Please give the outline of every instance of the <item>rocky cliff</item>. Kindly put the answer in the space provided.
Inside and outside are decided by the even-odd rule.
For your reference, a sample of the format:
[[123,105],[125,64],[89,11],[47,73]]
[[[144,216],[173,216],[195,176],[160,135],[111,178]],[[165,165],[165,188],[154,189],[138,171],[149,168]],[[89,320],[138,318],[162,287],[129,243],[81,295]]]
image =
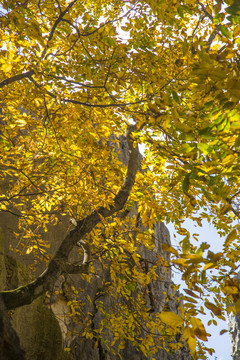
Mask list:
[[[111,293],[111,261],[106,260],[104,266],[97,258],[92,265],[95,270],[90,280],[86,276],[76,275],[61,277],[46,298],[39,298],[31,304],[14,311],[11,315],[13,326],[20,339],[21,346],[26,353],[26,360],[47,360],[54,359],[63,360],[67,359],[96,360],[116,360],[121,358],[128,360],[143,360],[153,358],[157,360],[190,360],[191,357],[187,348],[177,346],[174,352],[166,351],[168,344],[167,340],[163,342],[165,348],[156,352],[153,357],[141,352],[141,346],[134,346],[138,340],[127,336],[123,339],[115,341],[112,329],[114,324],[109,324],[110,320],[107,314],[117,316],[119,306],[123,301],[121,294]],[[174,289],[174,285],[171,279],[171,271],[165,266],[159,265],[156,271],[156,276],[152,278],[150,282],[141,289],[129,288],[130,295],[125,308],[131,311],[131,301],[137,302],[140,293],[143,298],[143,303],[152,317],[164,309],[180,314],[180,296]],[[16,218],[10,214],[5,214],[0,219],[0,225],[3,229],[3,233],[1,245],[1,260],[0,264],[1,276],[1,289],[11,289],[29,281],[29,276],[25,268],[31,261],[31,256],[19,257],[19,260],[24,261],[25,265],[18,263],[9,253],[9,245],[14,248],[17,243],[14,233],[16,226]],[[162,259],[163,263],[168,261],[168,254],[162,250],[162,243],[170,244],[169,232],[164,224],[157,222],[152,237],[154,246],[151,250],[142,245],[139,249],[139,265],[142,269],[142,273],[148,274],[153,266]],[[64,236],[69,230],[69,218],[63,218],[59,225],[50,229],[46,234],[53,253]],[[129,219],[136,218],[136,228],[143,232],[144,227],[138,213],[138,206],[136,202],[127,213]],[[126,141],[122,136],[119,148],[114,150],[118,152],[120,160],[125,164],[128,159],[128,150]],[[76,249],[71,256],[73,261],[79,259],[79,253]],[[129,254],[128,260],[131,269],[132,258]],[[164,335],[159,333],[154,339],[160,338]],[[178,344],[178,339],[176,338],[170,341]],[[3,255],[4,250],[3,239],[5,243],[5,255]],[[143,318],[138,321],[144,324]],[[144,325],[141,332],[145,332]]]

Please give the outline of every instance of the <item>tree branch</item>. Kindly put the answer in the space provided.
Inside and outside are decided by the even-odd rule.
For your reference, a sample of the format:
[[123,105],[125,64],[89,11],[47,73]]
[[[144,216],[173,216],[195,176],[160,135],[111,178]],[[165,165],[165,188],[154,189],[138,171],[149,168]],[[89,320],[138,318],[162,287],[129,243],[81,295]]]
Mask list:
[[[8,310],[13,309],[28,304],[51,288],[55,282],[60,276],[68,271],[73,272],[85,272],[89,262],[90,252],[90,246],[83,241],[84,237],[91,232],[96,225],[104,218],[108,218],[123,208],[129,196],[135,181],[136,174],[139,167],[139,154],[138,147],[133,144],[132,134],[136,129],[135,125],[129,125],[126,133],[129,151],[129,157],[127,173],[121,188],[108,207],[101,207],[83,219],[78,221],[74,229],[65,237],[55,255],[44,272],[34,281],[26,285],[13,290],[0,292],[0,293]],[[67,261],[69,254],[76,245],[82,246],[84,253],[83,264],[76,267],[70,266]]]
[[[69,274],[86,273],[88,273],[88,271],[90,260],[91,253],[90,246],[88,243],[83,240],[80,240],[77,244],[77,246],[82,247],[83,251],[83,260],[81,265],[77,265],[69,263],[66,263],[64,264],[65,268],[65,272]],[[76,225],[77,227],[77,222]]]
[[[62,98],[61,101],[65,103],[70,103],[77,104],[89,107],[96,108],[107,108],[112,107],[110,108],[117,107],[126,107],[132,105],[140,104],[141,103],[146,102],[148,101],[147,97],[146,99],[141,99],[133,102],[125,103],[121,103],[103,104],[94,104],[87,102],[83,102],[78,100],[72,99],[66,99]],[[37,88],[42,89],[43,89],[47,95],[48,95],[52,98],[57,99],[57,95],[54,94],[42,87],[42,85],[40,84],[30,76],[29,77],[30,80]]]
[[68,4],[67,8],[62,12],[60,8],[60,14],[56,21],[55,22],[50,32],[49,37],[47,41],[47,43],[42,53],[41,57],[43,60],[45,56],[48,48],[49,43],[51,40],[58,25],[62,20],[63,18],[66,14],[71,8],[77,0],[73,0],[72,2]]
[[16,75],[12,77],[6,79],[1,82],[0,83],[0,88],[1,88],[10,84],[16,81],[18,81],[24,78],[29,78],[34,74],[34,70],[33,69],[29,71],[21,74]]

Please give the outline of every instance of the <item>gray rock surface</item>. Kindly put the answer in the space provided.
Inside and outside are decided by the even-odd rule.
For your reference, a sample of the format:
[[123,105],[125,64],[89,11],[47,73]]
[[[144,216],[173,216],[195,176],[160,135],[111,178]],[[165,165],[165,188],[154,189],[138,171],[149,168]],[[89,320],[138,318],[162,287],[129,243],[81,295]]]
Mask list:
[[230,314],[228,317],[228,326],[229,332],[231,339],[231,355],[233,359],[234,360],[240,360],[240,314],[239,312],[235,318],[234,314]]
[[[4,304],[0,296],[0,360],[49,360],[53,359],[62,360],[70,360],[70,355],[63,351],[62,340],[62,334],[58,323],[51,309],[47,308],[41,298],[37,299],[30,304],[19,308],[13,311],[8,316]],[[32,277],[28,272],[26,266],[20,263],[15,259],[9,255],[4,255],[3,236],[2,230],[0,227],[0,246],[1,250],[0,257],[0,266],[1,270],[0,285],[0,289],[9,290],[16,288],[31,281]]]
[[[231,355],[233,359],[234,360],[240,360],[240,313],[236,314],[238,315],[236,316],[232,313],[231,312],[228,316],[228,327],[229,333],[231,340]],[[235,277],[235,279],[239,284],[240,280],[240,272],[238,272],[238,273]]]
[[[109,269],[101,270],[101,265],[96,262],[92,265],[97,269],[96,274],[91,283],[82,280],[76,275],[69,278],[61,279],[57,285],[57,289],[64,293],[64,289],[69,289],[74,279],[74,286],[79,287],[85,290],[81,297],[77,299],[82,305],[81,310],[83,313],[79,318],[79,323],[77,326],[68,319],[68,324],[62,322],[63,314],[69,312],[67,304],[69,300],[69,291],[65,291],[66,297],[55,297],[52,302],[51,306],[53,311],[58,319],[64,337],[65,345],[70,348],[74,359],[89,360],[89,359],[104,360],[116,360],[120,359],[119,355],[113,355],[117,350],[117,344],[113,345],[109,350],[109,340],[113,341],[113,336],[108,328],[101,330],[101,339],[87,339],[83,336],[85,325],[81,323],[80,318],[89,318],[88,313],[92,314],[91,319],[93,328],[97,331],[101,328],[101,324],[104,318],[101,309],[107,309],[110,313],[117,305],[117,300],[105,291],[102,279],[104,279],[104,283],[110,280],[110,273]],[[157,270],[158,278],[150,283],[147,287],[145,297],[145,301],[153,315],[157,312],[161,312],[165,308],[179,314],[180,294],[174,291],[174,286],[170,269],[167,272],[164,266],[159,266]],[[169,254],[162,250],[162,243],[170,244],[170,238],[169,231],[163,223],[157,222],[154,229],[153,240],[155,246],[151,251],[142,245],[139,251],[144,266],[149,267],[156,263],[160,256],[168,261],[169,259]],[[187,348],[184,346],[178,352],[170,353],[164,350],[160,350],[154,355],[154,359],[159,360],[190,360],[192,359]],[[153,359],[136,350],[129,341],[126,341],[125,348],[120,351],[121,358],[125,360],[142,360]],[[125,165],[128,161],[128,152],[127,143],[122,136],[119,146],[117,150],[119,158]],[[138,216],[138,207],[136,202],[128,214],[130,218],[136,216],[138,225],[140,232],[145,229]],[[79,255],[74,253],[72,260],[76,260]],[[90,297],[91,301],[86,301],[86,295]],[[113,143],[109,142],[109,146],[114,147]],[[70,329],[71,335],[68,334]]]
[[[37,360],[65,359],[65,355],[60,351],[62,342],[64,346],[70,349],[73,360],[120,360],[119,356],[114,354],[117,348],[117,344],[109,348],[107,340],[113,340],[111,332],[107,326],[101,332],[102,339],[88,338],[83,334],[86,327],[84,321],[91,320],[91,326],[97,332],[103,322],[104,316],[101,309],[106,308],[109,312],[117,307],[117,298],[105,291],[104,285],[110,278],[110,270],[107,266],[103,271],[101,264],[96,260],[94,264],[96,271],[90,284],[79,275],[74,275],[59,279],[56,286],[47,302],[50,309],[46,309],[46,305],[43,304],[42,299],[38,299],[32,304],[17,310],[13,323],[22,343],[27,342],[23,347],[26,352],[26,359]],[[166,271],[165,267],[159,266],[157,271],[158,277],[146,286],[144,298],[147,305],[153,315],[167,307],[171,311],[179,313],[179,294],[174,291],[170,270]],[[167,261],[170,255],[162,250],[162,243],[170,244],[169,232],[164,224],[158,222],[155,226],[153,240],[155,247],[151,251],[142,245],[139,251],[144,269],[153,265],[161,255]],[[51,227],[45,235],[51,246],[50,252],[54,253],[59,244],[69,230],[69,223],[68,218],[63,218],[57,226]],[[17,225],[16,219],[13,215],[5,213],[0,219],[0,224],[3,228],[6,253],[9,245],[16,246],[18,241],[13,235]],[[173,354],[163,350],[158,351],[153,358],[157,360],[191,360],[188,349],[184,347]],[[144,360],[151,359],[135,349],[130,342],[126,341],[125,347],[120,353],[123,360]],[[5,264],[5,268],[0,264],[5,272],[2,277],[8,277],[7,284],[8,289],[18,285],[19,276],[16,272],[16,267]],[[126,164],[128,160],[128,151],[126,139],[121,136],[119,148],[114,150],[118,152],[119,159]],[[137,217],[139,230],[144,229],[138,214],[137,204],[135,204],[126,216]],[[80,304],[79,315],[68,316],[72,311],[70,305],[71,301]],[[31,254],[18,258],[27,265],[32,261]],[[81,296],[75,297],[72,287],[83,289]],[[71,254],[73,260],[79,260],[79,254],[77,250]],[[59,323],[58,327],[54,321],[53,314]],[[61,341],[59,337],[59,326],[61,330]],[[109,141],[109,146],[114,146],[113,142]],[[1,285],[5,287],[1,278]],[[73,318],[79,321],[74,323]],[[34,342],[34,338],[40,340]],[[55,334],[54,343],[52,338]],[[42,270],[40,266],[38,273]]]

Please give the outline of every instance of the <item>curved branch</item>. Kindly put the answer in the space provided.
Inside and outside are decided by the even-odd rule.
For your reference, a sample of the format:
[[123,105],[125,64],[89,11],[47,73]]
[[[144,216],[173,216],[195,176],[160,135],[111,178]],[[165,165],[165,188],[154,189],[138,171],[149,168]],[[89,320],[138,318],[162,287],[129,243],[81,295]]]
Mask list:
[[[13,290],[0,292],[0,293],[8,310],[28,304],[51,288],[57,279],[68,270],[72,272],[86,272],[89,263],[90,249],[88,245],[83,240],[86,235],[90,233],[97,224],[101,222],[103,218],[108,218],[123,208],[129,196],[135,181],[136,174],[139,167],[139,154],[138,147],[134,145],[133,140],[131,135],[136,129],[135,125],[129,125],[126,134],[129,150],[129,157],[127,173],[122,186],[109,207],[101,207],[83,219],[78,221],[74,229],[65,237],[55,255],[44,272],[34,281],[26,285]],[[78,244],[83,247],[84,255],[83,263],[75,268],[69,265],[67,261],[69,255],[73,248]]]

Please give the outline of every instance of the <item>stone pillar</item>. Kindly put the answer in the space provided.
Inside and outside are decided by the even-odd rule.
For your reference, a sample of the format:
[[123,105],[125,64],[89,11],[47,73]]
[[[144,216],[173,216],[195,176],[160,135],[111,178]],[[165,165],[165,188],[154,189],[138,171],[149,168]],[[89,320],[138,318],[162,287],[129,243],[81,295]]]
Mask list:
[[239,360],[240,358],[240,313],[238,313],[236,318],[232,312],[228,317],[228,324],[229,332],[231,340],[231,355],[233,359],[234,360]]

